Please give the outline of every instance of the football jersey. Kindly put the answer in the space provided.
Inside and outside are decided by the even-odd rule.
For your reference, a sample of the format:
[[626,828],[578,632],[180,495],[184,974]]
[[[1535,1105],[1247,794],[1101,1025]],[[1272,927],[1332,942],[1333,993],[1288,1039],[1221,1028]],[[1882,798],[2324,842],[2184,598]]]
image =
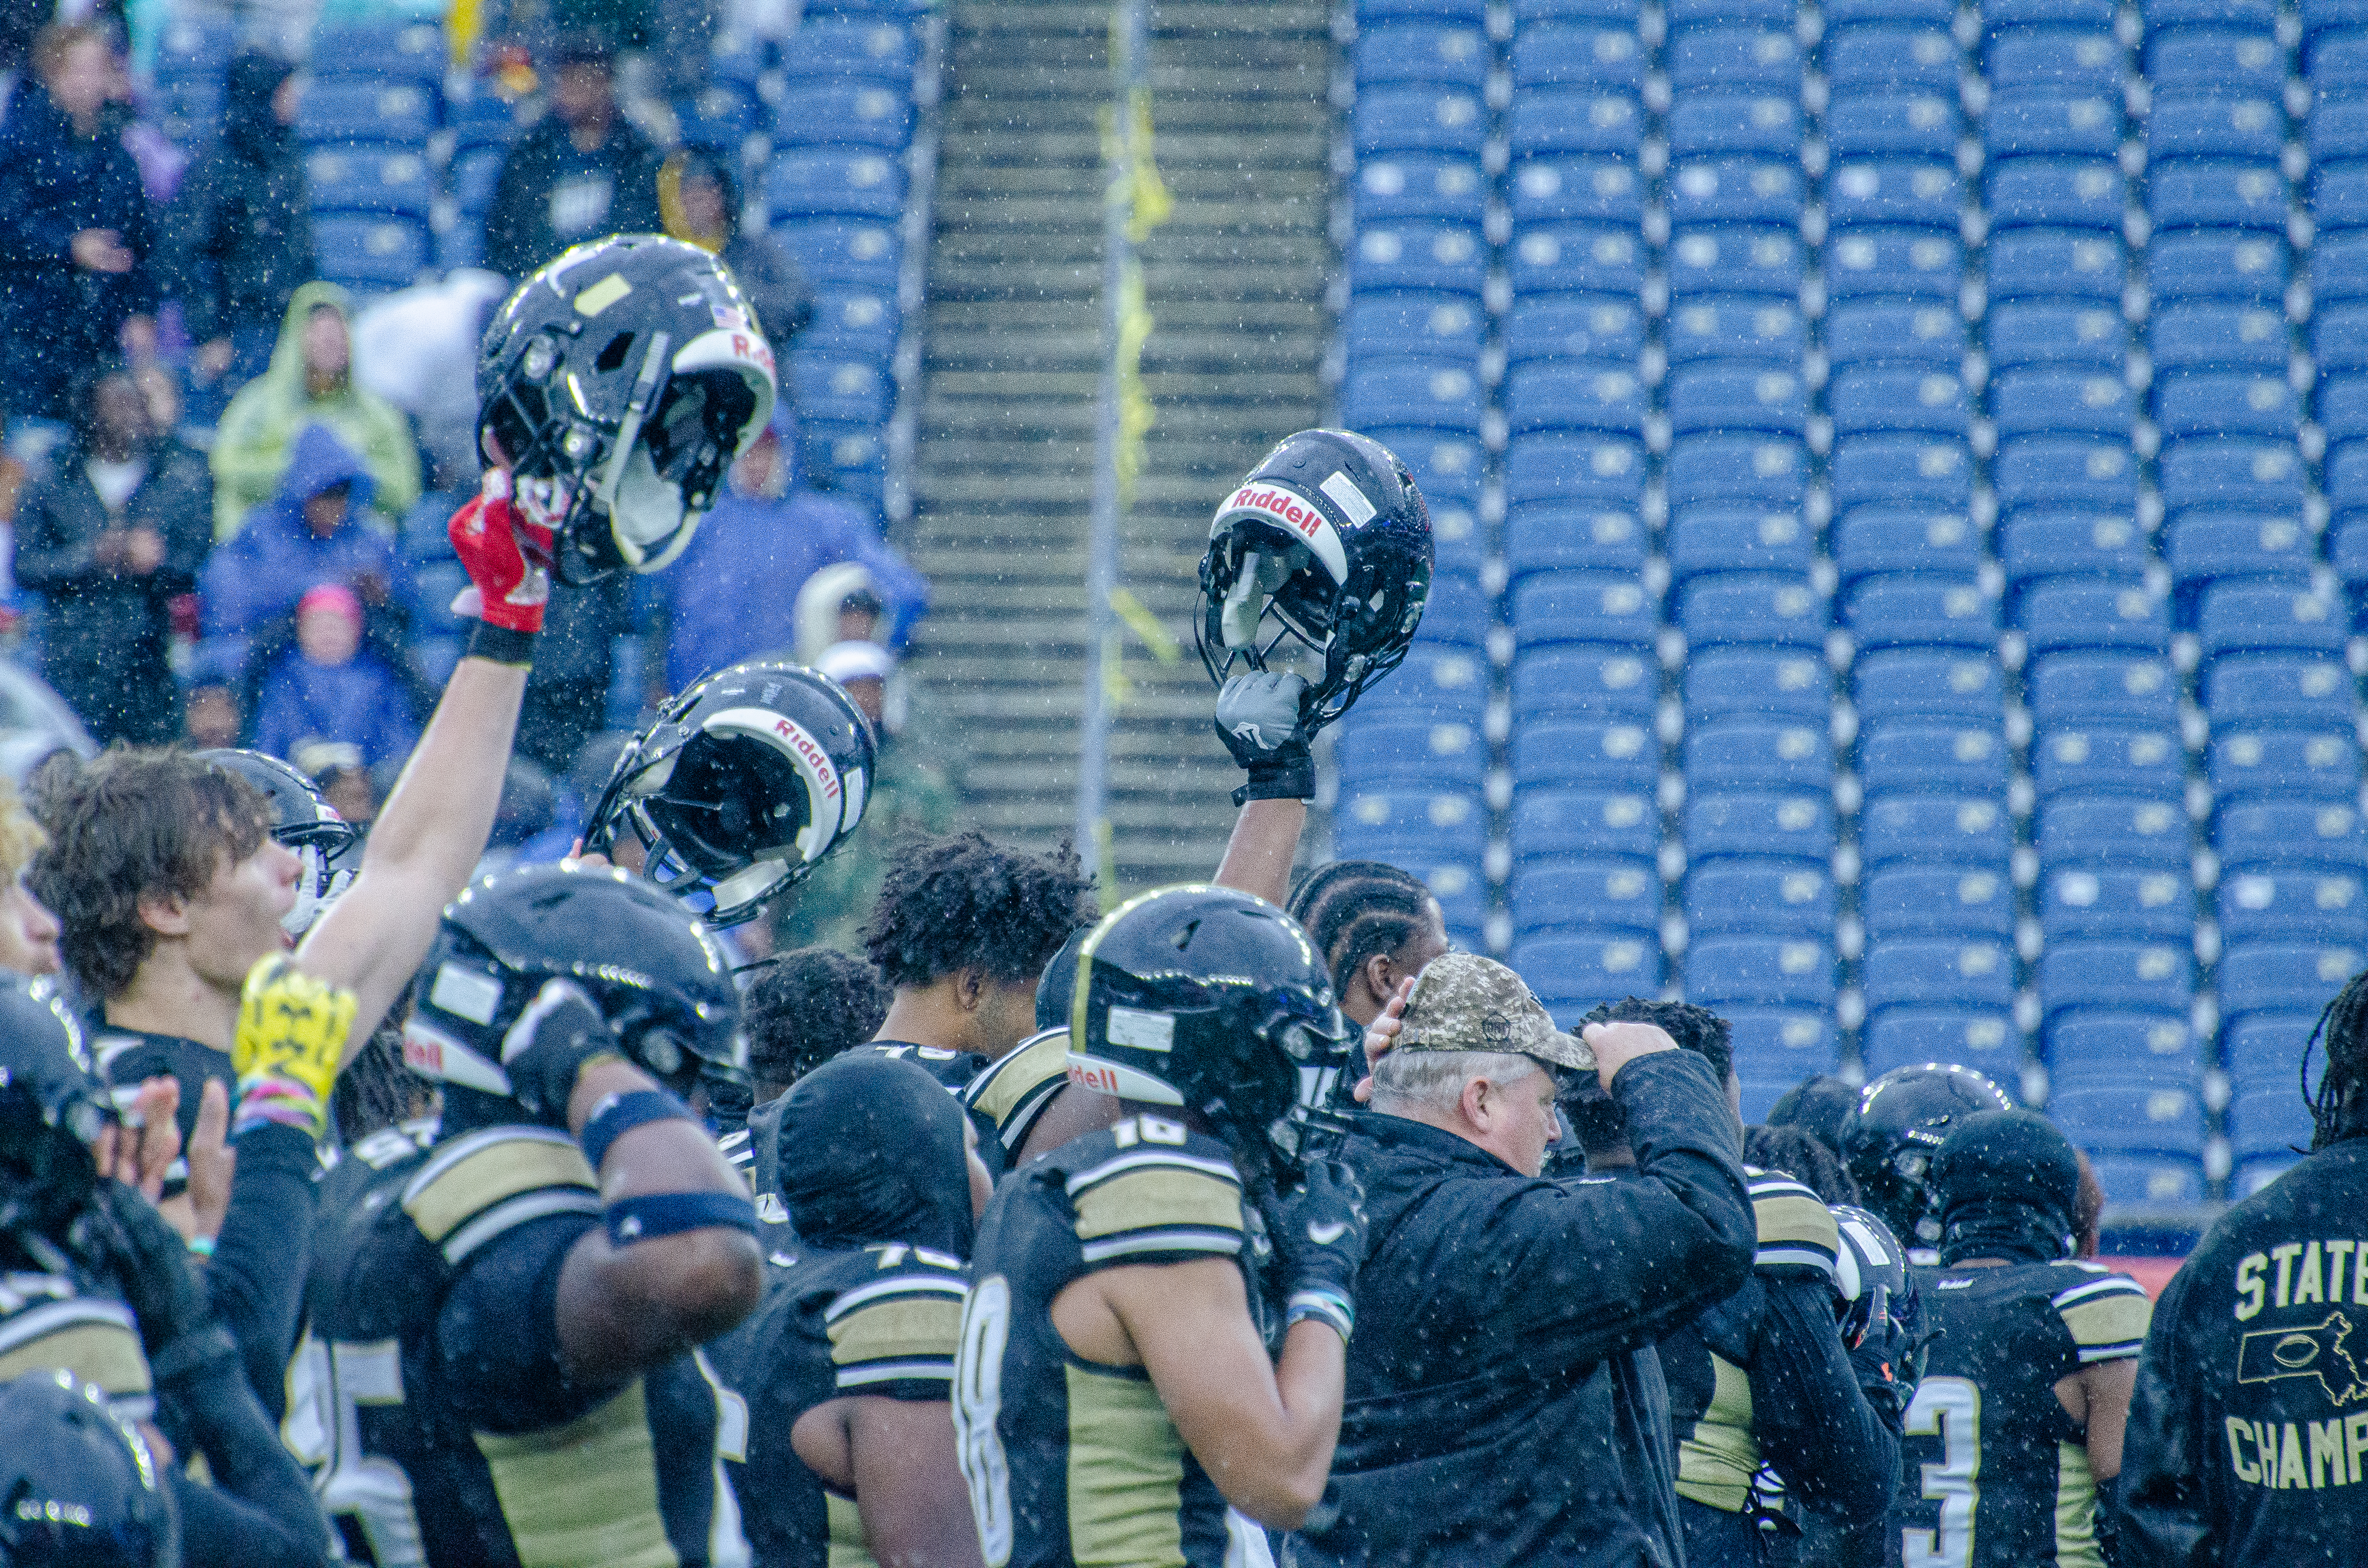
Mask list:
[[877,1396],[914,1402],[948,1403],[967,1278],[961,1260],[949,1254],[897,1244],[847,1251],[810,1251],[769,1283],[766,1301],[746,1323],[706,1348],[723,1387],[740,1401],[746,1438],[744,1453],[725,1456],[746,1535],[760,1568],[872,1568],[855,1499],[830,1488],[795,1454],[791,1433],[800,1415],[841,1396]]
[[1226,1504],[1181,1437],[1143,1369],[1093,1364],[1074,1354],[1052,1322],[1051,1303],[1071,1281],[1102,1268],[1227,1258],[1240,1263],[1253,1304],[1258,1294],[1250,1272],[1242,1182],[1224,1145],[1157,1116],[1140,1115],[1069,1142],[1001,1183],[978,1228],[957,1369],[954,1414],[959,1452],[988,1568],[1068,1568],[1074,1564],[1125,1563],[1130,1568],[1223,1568],[1228,1545]]
[[1067,1035],[1046,1033],[984,1067],[972,1080],[963,1093],[964,1105],[981,1123],[983,1132],[991,1131],[1002,1167],[1008,1167],[1018,1155],[1040,1117],[1066,1085]]
[[2094,1529],[2095,1489],[2085,1446],[2086,1430],[2057,1398],[2055,1383],[2090,1365],[2138,1357],[2148,1327],[2151,1305],[2138,1282],[2091,1262],[2063,1261],[1919,1271],[1917,1281],[1930,1337],[1925,1367],[1905,1421],[1898,1497],[1893,1515],[1888,1558],[1905,1568],[2102,1568]]
[[0,1273],[0,1385],[26,1372],[64,1369],[105,1392],[111,1411],[122,1421],[151,1419],[154,1409],[150,1369],[133,1314],[119,1301],[82,1293],[72,1279],[52,1273]]
[[306,1302],[309,1323],[290,1364],[284,1441],[313,1471],[316,1492],[353,1561],[449,1568],[597,1562],[616,1568],[723,1568],[747,1558],[720,1462],[746,1434],[697,1352],[612,1387],[578,1388],[561,1370],[551,1291],[566,1252],[600,1221],[597,1177],[573,1138],[552,1128],[502,1125],[438,1138],[434,1123],[411,1122],[360,1141],[325,1177]]

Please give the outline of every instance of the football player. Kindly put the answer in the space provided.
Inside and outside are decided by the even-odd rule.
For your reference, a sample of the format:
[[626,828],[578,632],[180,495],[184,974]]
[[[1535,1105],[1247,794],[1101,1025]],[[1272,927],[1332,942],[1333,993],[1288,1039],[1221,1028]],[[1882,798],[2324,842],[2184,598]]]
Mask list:
[[1079,952],[1069,1060],[1072,1081],[1121,1100],[1126,1117],[1021,1167],[1000,1185],[980,1225],[956,1370],[955,1425],[984,1559],[994,1567],[1158,1562],[1221,1568],[1232,1551],[1264,1552],[1255,1527],[1297,1528],[1321,1501],[1340,1418],[1343,1361],[1365,1231],[1355,1175],[1335,1162],[1296,1158],[1304,1120],[1345,1057],[1344,1031],[1321,966],[1301,930],[1272,904],[1230,889],[1184,885],[1133,899],[1098,926]]
[[2009,1108],[2009,1101],[1987,1077],[1973,1069],[1949,1064],[1929,1063],[1892,1069],[1863,1087],[1841,1125],[1839,1151],[1866,1208],[1881,1217],[1907,1249],[1910,1264],[1930,1267],[1938,1261],[1940,1221],[1929,1171],[1934,1152],[1954,1126],[1972,1114]]
[[2073,1148],[2048,1120],[2030,1112],[2000,1109],[1963,1116],[1932,1154],[1928,1172],[1938,1211],[1940,1265],[1917,1279],[1930,1341],[1905,1423],[1898,1494],[1893,1511],[1891,1561],[1896,1564],[1993,1568],[2112,1563],[2111,1510],[2101,1506],[2121,1469],[2123,1430],[2150,1304],[2136,1280],[2072,1256],[2079,1178]]
[[99,1390],[67,1372],[25,1371],[0,1387],[0,1494],[9,1504],[0,1514],[0,1561],[28,1568],[182,1568],[177,1523],[165,1479],[165,1457],[129,1425],[111,1415]]

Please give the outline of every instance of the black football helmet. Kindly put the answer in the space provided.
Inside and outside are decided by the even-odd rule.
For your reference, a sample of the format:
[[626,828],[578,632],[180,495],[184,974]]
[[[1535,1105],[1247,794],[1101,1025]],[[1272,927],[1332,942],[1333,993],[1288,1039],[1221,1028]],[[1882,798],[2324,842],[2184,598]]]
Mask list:
[[774,359],[752,307],[724,266],[700,247],[659,235],[628,233],[576,245],[540,269],[511,295],[484,330],[478,360],[479,445],[487,459],[513,469],[518,504],[557,534],[554,566],[564,582],[582,583],[616,569],[652,573],[672,561],[688,543],[733,460],[749,448],[771,417],[777,393]]
[[[703,1070],[746,1070],[738,997],[727,956],[703,926],[656,888],[619,869],[568,864],[529,867],[477,881],[449,905],[420,971],[416,1006],[404,1032],[404,1056],[411,1069],[445,1084],[449,1119],[477,1125],[536,1120],[512,1098],[512,1085],[501,1064],[503,1039],[548,979],[564,978],[581,985],[618,1033],[630,1059],[678,1093],[688,1094]],[[471,1092],[499,1103],[466,1102]]]
[[1324,667],[1302,699],[1302,725],[1310,735],[1348,710],[1365,688],[1404,660],[1421,618],[1433,568],[1433,539],[1425,502],[1405,464],[1380,444],[1352,432],[1315,428],[1291,436],[1275,448],[1217,508],[1201,570],[1196,643],[1212,680],[1221,685],[1240,665],[1259,671],[1286,638],[1297,641]]
[[1080,950],[1094,927],[1081,926],[1046,964],[1039,982],[1035,1002],[1035,1019],[1038,1032],[1067,1028],[1072,1013]]
[[101,1392],[59,1369],[26,1372],[0,1388],[0,1561],[16,1568],[177,1568],[180,1559],[176,1514],[157,1457],[134,1429],[109,1413]]
[[46,981],[13,980],[0,987],[0,1233],[18,1238],[16,1251],[24,1251],[26,1235],[62,1239],[88,1199],[97,1176],[89,1145],[117,1115],[108,1089],[93,1072],[92,1059],[80,1026]]
[[1884,1322],[1906,1323],[1914,1292],[1904,1249],[1887,1224],[1864,1208],[1833,1204],[1831,1208],[1841,1241],[1838,1255],[1836,1289],[1841,1334],[1846,1348],[1856,1349]]
[[1305,1131],[1349,1057],[1349,1031],[1335,1005],[1326,967],[1301,927],[1279,908],[1253,895],[1223,887],[1191,884],[1152,891],[1129,901],[1096,926],[1080,950],[1070,1026],[1068,1074],[1071,1082],[1120,1098],[1198,1112],[1213,1126],[1248,1177],[1277,1175],[1296,1164]]
[[301,937],[349,887],[359,866],[363,831],[342,818],[308,776],[283,760],[252,749],[219,748],[199,752],[199,757],[240,776],[265,794],[273,813],[272,838],[298,854],[302,861],[295,903],[280,923],[291,937]]
[[867,721],[837,682],[786,661],[753,660],[708,676],[684,693],[620,756],[594,814],[586,846],[604,850],[628,826],[649,853],[644,875],[697,907],[718,927],[744,923],[851,836],[863,817],[875,766],[875,740]]
[[1866,1085],[1841,1126],[1841,1153],[1868,1209],[1879,1215],[1908,1248],[1930,1248],[1938,1244],[1941,1226],[1930,1175],[1932,1155],[1953,1126],[1974,1112],[2009,1109],[2010,1101],[1988,1078],[1973,1069],[1952,1064],[1927,1063],[1896,1068]]

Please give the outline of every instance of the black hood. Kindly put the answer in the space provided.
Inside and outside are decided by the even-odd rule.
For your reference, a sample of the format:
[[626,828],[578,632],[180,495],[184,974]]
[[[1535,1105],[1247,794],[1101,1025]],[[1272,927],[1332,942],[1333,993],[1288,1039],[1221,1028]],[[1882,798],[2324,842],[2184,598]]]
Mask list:
[[273,161],[292,142],[292,128],[280,123],[273,112],[270,99],[295,68],[290,62],[263,51],[250,51],[237,55],[228,66],[221,135],[225,146],[244,158],[259,163]]
[[777,1157],[780,1191],[798,1237],[810,1245],[838,1250],[899,1241],[969,1257],[973,1230],[962,1108],[930,1073],[908,1062],[864,1053],[837,1057],[799,1080],[779,1101]]

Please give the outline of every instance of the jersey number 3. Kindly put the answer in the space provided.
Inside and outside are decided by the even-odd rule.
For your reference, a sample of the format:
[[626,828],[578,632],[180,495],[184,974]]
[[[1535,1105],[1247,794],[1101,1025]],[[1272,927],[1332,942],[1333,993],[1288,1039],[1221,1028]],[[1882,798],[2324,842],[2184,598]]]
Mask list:
[[1941,1376],[1919,1381],[1903,1427],[1907,1436],[1939,1436],[1942,1443],[1941,1463],[1922,1465],[1922,1497],[1940,1504],[1937,1529],[1907,1528],[1902,1534],[1903,1568],[1968,1568],[1972,1562],[1980,1452],[1980,1388],[1967,1379]]

